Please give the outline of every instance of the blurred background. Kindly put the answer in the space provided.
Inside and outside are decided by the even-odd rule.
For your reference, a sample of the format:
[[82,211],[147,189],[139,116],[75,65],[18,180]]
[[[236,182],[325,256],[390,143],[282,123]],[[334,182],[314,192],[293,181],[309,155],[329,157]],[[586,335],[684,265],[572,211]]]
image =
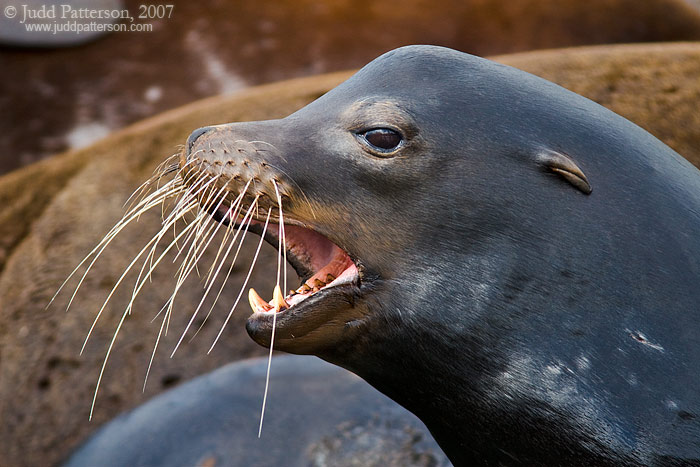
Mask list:
[[[125,231],[92,271],[70,313],[62,313],[71,294],[61,294],[50,310],[45,307],[65,277],[123,213],[122,204],[132,191],[199,126],[229,121],[277,118],[288,114],[347,78],[347,73],[327,75],[323,73],[356,69],[386,51],[402,45],[419,43],[441,45],[494,59],[545,77],[608,107],[650,131],[698,166],[700,159],[700,0],[218,0],[157,2],[150,0],[0,0],[0,175],[0,258],[0,467],[56,465],[103,423],[165,390],[236,359],[266,354],[244,334],[245,310],[236,314],[213,354],[205,355],[217,326],[207,328],[172,359],[165,350],[155,356],[149,386],[142,392],[144,374],[159,327],[150,320],[171,292],[172,269],[154,274],[155,287],[144,290],[116,345],[101,388],[92,423],[87,420],[95,384],[105,351],[130,292],[116,294],[84,355],[77,355],[98,308],[130,259],[160,226],[160,211]],[[199,283],[183,285],[172,327],[182,330],[202,292]],[[276,264],[274,251],[264,249],[250,284],[258,290],[271,290],[269,277]],[[236,270],[223,296],[235,296],[246,270]],[[104,18],[81,17],[92,11],[117,12]],[[175,332],[161,344],[171,350],[179,334]],[[212,316],[226,316],[227,304],[219,303]],[[61,20],[64,11],[76,16]]]

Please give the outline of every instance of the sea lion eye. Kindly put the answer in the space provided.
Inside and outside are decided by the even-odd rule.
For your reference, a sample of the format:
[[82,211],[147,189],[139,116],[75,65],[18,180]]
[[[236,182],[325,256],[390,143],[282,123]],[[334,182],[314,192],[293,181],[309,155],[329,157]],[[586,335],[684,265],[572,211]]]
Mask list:
[[401,134],[394,130],[387,128],[375,128],[360,134],[367,143],[375,149],[381,152],[386,152],[394,150],[401,144],[402,140]]

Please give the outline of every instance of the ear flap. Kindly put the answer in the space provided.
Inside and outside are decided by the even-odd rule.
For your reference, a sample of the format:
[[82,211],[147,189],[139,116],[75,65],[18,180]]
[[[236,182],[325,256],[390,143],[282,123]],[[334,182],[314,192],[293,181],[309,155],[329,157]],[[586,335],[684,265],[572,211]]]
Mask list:
[[537,160],[545,169],[558,174],[573,186],[585,194],[590,194],[592,189],[584,173],[570,157],[559,152],[549,150],[545,150],[537,155]]

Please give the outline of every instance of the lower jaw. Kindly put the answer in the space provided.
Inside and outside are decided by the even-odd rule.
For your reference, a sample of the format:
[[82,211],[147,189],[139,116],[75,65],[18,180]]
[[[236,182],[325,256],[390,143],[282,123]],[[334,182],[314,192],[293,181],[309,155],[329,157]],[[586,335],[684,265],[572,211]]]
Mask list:
[[255,312],[247,320],[246,329],[251,338],[262,346],[269,347],[272,341],[273,327],[275,332],[274,343],[274,348],[280,350],[292,353],[307,354],[318,354],[325,348],[334,346],[341,338],[348,322],[361,319],[363,315],[355,302],[359,291],[357,284],[348,284],[318,296],[313,296],[298,305],[276,313],[265,313]]

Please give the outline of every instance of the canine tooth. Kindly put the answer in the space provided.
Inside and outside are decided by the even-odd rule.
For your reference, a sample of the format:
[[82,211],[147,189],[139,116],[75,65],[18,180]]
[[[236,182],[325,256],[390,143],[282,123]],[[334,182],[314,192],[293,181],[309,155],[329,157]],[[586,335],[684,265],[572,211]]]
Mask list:
[[283,309],[289,308],[289,304],[285,300],[279,285],[276,285],[273,293],[273,297],[274,311],[277,312]]
[[297,294],[298,292],[292,289],[290,289],[289,294],[291,296],[293,296]]
[[263,300],[252,287],[249,291],[249,303],[252,309],[256,312],[260,309],[266,311],[271,307],[268,303]]

